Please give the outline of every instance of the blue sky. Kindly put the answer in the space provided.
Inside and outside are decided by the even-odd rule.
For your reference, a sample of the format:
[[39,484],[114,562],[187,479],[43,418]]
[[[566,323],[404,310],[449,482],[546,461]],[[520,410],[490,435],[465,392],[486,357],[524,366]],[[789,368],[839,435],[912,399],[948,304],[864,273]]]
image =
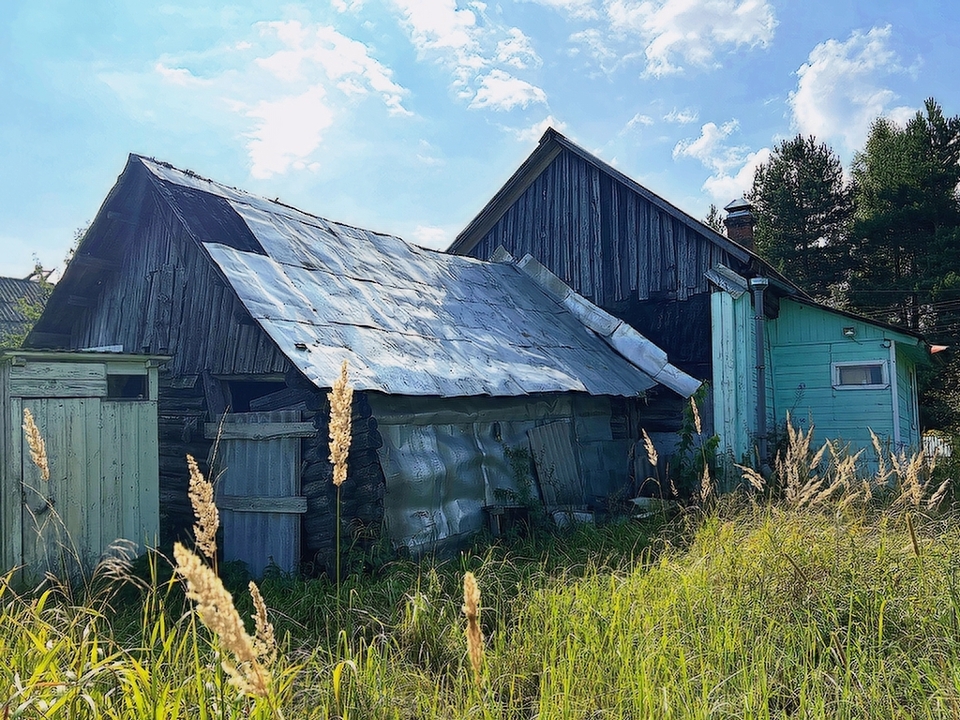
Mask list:
[[711,201],[723,206],[748,188],[753,169],[778,141],[802,131],[829,143],[848,164],[878,114],[904,120],[933,95],[950,115],[960,113],[960,2],[732,0],[526,0],[502,3],[454,0],[345,0],[300,4],[251,0],[235,5],[197,0],[156,3],[91,0],[3,0],[0,15],[0,275],[25,276],[37,256],[46,267],[59,267],[76,230],[91,220],[132,151],[327,217],[394,234],[430,247],[445,247],[531,151],[549,124],[694,216],[703,218]]

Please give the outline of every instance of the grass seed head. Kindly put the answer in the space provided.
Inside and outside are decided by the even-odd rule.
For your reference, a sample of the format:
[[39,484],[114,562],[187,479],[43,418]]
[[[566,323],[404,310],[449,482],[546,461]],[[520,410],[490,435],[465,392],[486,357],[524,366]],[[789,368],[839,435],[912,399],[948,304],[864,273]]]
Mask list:
[[696,432],[698,435],[702,435],[702,427],[701,418],[695,398],[690,396],[690,404]]
[[45,447],[45,442],[34,420],[32,413],[29,408],[23,408],[23,415],[24,422],[22,427],[30,450],[31,459],[40,471],[42,480],[49,481],[50,476],[48,458]]
[[480,589],[473,572],[467,572],[464,576],[463,584],[464,592],[464,604],[462,609],[467,621],[466,636],[469,655],[476,683],[480,684],[480,671],[483,655],[483,638],[479,623],[480,605]]
[[657,467],[659,458],[657,451],[650,437],[645,429],[643,429],[642,433],[644,441],[644,445],[649,463],[655,468]]
[[233,603],[232,597],[214,571],[203,562],[200,557],[180,543],[174,543],[174,554],[177,566],[175,571],[186,581],[188,598],[196,602],[196,611],[202,622],[219,637],[223,647],[232,654],[234,661],[223,659],[222,666],[230,678],[229,682],[242,692],[254,696],[264,697],[269,693],[270,673],[258,658],[254,641],[246,632],[242,620]]
[[199,468],[193,456],[188,454],[186,458],[190,473],[189,488],[189,496],[196,518],[194,529],[195,543],[197,548],[211,561],[215,559],[217,549],[216,540],[216,535],[219,525],[219,512],[214,500],[214,491],[212,483],[205,478]]
[[352,403],[353,388],[348,384],[348,364],[345,359],[341,366],[341,372],[328,396],[328,400],[330,404],[329,443],[330,453],[329,460],[333,465],[334,471],[333,482],[335,486],[340,487],[347,478],[347,460],[351,439]]
[[256,582],[250,581],[248,586],[253,602],[255,610],[253,617],[256,630],[253,640],[255,651],[259,660],[267,666],[271,666],[276,659],[277,650],[274,629],[267,616],[267,608]]

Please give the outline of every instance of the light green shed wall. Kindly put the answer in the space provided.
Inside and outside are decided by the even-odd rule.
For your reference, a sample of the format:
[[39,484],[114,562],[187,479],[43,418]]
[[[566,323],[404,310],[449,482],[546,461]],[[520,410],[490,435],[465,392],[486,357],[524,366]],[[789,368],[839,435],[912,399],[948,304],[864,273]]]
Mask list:
[[[78,562],[89,569],[117,539],[128,539],[140,547],[157,542],[159,523],[157,405],[157,370],[153,361],[144,357],[64,354],[32,352],[0,356],[0,450],[0,518],[3,526],[0,538],[0,571],[23,565],[30,573],[61,570],[65,558],[68,571]],[[39,470],[31,460],[21,427],[24,408],[29,408],[45,441],[51,479],[42,481]],[[108,398],[108,378],[112,375],[146,376],[148,399]]]
[[[720,450],[731,455],[736,462],[751,461],[755,450],[757,378],[755,350],[755,321],[751,297],[747,292],[736,298],[726,291],[717,291],[711,297],[714,416],[715,432],[721,437]],[[767,425],[773,422],[773,388],[767,369]],[[765,344],[766,366],[770,366],[769,342]]]
[[[838,439],[850,443],[853,449],[871,447],[870,429],[892,447],[896,437],[895,424],[899,426],[900,449],[917,443],[919,436],[916,420],[916,396],[911,377],[915,370],[915,359],[905,346],[917,347],[917,340],[900,333],[821,308],[785,299],[781,301],[779,317],[767,323],[771,354],[775,414],[781,427],[789,413],[795,425],[805,428],[814,425],[816,442]],[[879,362],[884,364],[891,386],[874,389],[834,389],[833,362]],[[853,328],[853,338],[844,334],[844,328]]]

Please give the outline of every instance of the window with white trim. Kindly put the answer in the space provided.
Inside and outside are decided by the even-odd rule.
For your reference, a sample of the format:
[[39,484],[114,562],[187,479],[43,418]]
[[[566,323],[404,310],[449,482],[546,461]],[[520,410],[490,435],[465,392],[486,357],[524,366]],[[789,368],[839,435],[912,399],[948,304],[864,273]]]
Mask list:
[[832,364],[833,388],[838,389],[883,389],[889,387],[887,365],[886,361],[864,362],[857,361],[853,362],[836,362]]

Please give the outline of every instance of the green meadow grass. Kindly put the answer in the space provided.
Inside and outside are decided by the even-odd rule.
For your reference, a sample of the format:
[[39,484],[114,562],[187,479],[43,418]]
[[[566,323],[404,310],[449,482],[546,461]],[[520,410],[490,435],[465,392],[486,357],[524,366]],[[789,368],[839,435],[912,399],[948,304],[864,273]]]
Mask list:
[[[394,561],[373,576],[347,576],[339,592],[334,581],[267,578],[261,585],[281,645],[270,698],[241,697],[227,682],[218,658],[218,639],[199,623],[179,584],[163,557],[152,558],[153,576],[142,584],[96,581],[77,596],[52,583],[22,595],[0,582],[0,718],[541,718],[960,718],[960,525],[954,516],[871,506],[792,508],[781,502],[757,502],[734,496],[706,511],[689,511],[668,521],[626,521],[484,546],[447,561]],[[464,639],[462,576],[469,569],[480,581],[485,656],[480,685],[474,682]],[[234,601],[245,619],[254,611],[239,582]]]

